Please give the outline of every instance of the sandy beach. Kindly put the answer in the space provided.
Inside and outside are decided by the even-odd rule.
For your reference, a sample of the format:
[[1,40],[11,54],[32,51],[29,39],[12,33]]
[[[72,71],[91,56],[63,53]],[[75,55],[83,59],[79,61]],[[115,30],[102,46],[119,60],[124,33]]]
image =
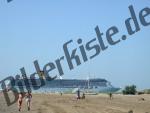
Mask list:
[[[90,95],[86,95],[86,99],[84,100],[76,100],[76,95],[72,94],[63,94],[62,96],[58,94],[33,94],[31,110],[29,111],[27,111],[26,103],[24,98],[22,109],[21,112],[24,113],[28,112],[33,113],[128,113],[129,110],[133,110],[134,112],[135,113],[150,113],[150,95],[145,95],[147,94],[141,95],[134,95],[136,96],[128,95],[123,95],[117,94],[113,95],[113,99],[111,101],[109,98],[107,94]],[[0,97],[0,113],[18,113],[17,104],[17,103],[14,104],[8,107],[3,96],[3,94],[1,94]],[[141,99],[144,98],[144,100]]]

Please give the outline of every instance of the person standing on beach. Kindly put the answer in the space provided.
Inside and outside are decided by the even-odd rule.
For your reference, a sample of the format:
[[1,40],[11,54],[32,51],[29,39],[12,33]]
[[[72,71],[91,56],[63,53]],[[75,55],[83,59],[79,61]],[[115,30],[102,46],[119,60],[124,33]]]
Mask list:
[[112,93],[109,93],[109,96],[110,100],[114,98],[113,97]]
[[18,111],[21,111],[21,109],[23,98],[23,93],[19,93],[18,98]]
[[26,101],[28,109],[29,112],[30,108],[30,105],[32,96],[31,91],[28,91],[26,95],[25,94],[26,98]]
[[77,94],[77,100],[80,99],[80,89],[78,87]]

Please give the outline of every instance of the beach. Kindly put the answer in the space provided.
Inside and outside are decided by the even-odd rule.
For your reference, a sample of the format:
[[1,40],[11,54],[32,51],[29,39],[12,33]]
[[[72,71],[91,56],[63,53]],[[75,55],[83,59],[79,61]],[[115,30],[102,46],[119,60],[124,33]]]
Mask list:
[[[63,94],[62,96],[59,94],[46,94],[42,93],[44,94],[33,94],[33,96],[31,104],[31,110],[29,111],[27,111],[26,103],[24,98],[21,113],[31,112],[29,113],[128,113],[129,110],[133,110],[134,113],[150,113],[150,95],[145,94],[141,95],[127,95],[117,94],[113,94],[113,98],[114,99],[110,100],[108,94],[88,95],[87,94],[85,99],[83,99],[77,100],[75,94]],[[0,113],[17,113],[19,112],[17,108],[17,103],[14,104],[8,107],[3,96],[3,94],[1,94],[0,97]]]

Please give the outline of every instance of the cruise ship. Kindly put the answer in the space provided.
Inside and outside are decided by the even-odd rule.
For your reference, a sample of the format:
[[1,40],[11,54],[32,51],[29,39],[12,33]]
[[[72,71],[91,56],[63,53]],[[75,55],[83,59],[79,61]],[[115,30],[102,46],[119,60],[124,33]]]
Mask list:
[[104,79],[97,78],[93,79],[84,80],[80,79],[57,79],[47,83],[47,85],[43,86],[48,88],[50,89],[54,89],[54,90],[50,90],[54,92],[55,92],[55,87],[56,89],[57,87],[57,91],[68,92],[75,92],[77,88],[78,89],[79,89],[84,92],[100,93],[109,92],[115,92],[119,90],[121,88],[117,88],[113,86],[112,86],[110,82]]
[[50,81],[48,81],[44,80],[44,84],[45,85],[41,86],[41,80],[39,79],[34,80],[30,79],[25,79],[29,81],[30,87],[26,85],[26,88],[25,85],[25,81],[26,80],[22,79],[15,80],[15,86],[12,88],[25,91],[29,89],[30,89],[34,92],[49,92],[54,93],[58,92],[67,93],[75,93],[77,89],[86,93],[103,93],[112,92],[116,92],[121,88],[117,88],[111,85],[111,83],[105,79],[98,78],[94,78],[94,79],[62,79],[57,79]]

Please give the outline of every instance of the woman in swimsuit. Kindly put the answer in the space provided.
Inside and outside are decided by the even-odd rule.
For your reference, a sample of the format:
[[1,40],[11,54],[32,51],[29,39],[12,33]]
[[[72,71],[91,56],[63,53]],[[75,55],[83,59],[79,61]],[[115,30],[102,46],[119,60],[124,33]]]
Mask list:
[[21,108],[23,99],[23,93],[19,93],[18,98],[18,109],[20,112]]

